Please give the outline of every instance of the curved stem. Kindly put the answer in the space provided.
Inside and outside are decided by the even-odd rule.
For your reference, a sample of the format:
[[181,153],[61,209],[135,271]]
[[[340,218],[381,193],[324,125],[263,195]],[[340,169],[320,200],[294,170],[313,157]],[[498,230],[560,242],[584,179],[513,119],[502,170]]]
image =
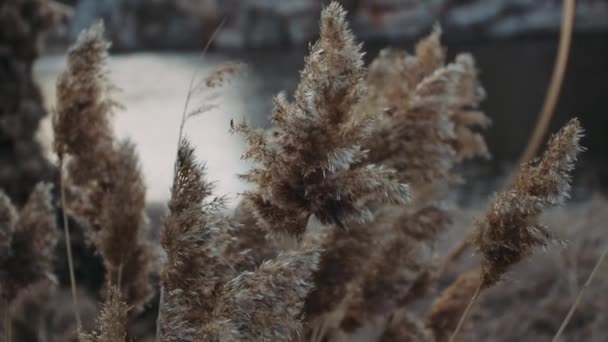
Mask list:
[[66,205],[65,186],[63,176],[63,156],[59,156],[59,171],[60,173],[59,177],[61,197],[61,202],[63,219],[63,223],[67,256],[70,281],[73,304],[73,309],[78,331],[80,331],[82,327],[81,319],[79,311],[78,297],[77,292],[73,260],[71,245],[70,231],[68,224],[68,219],[66,211]]
[[471,309],[477,298],[479,294],[481,289],[482,284],[480,281],[480,285],[477,288],[470,301],[462,315],[455,330],[450,338],[449,342],[454,342],[466,320]]
[[540,113],[533,133],[520,160],[520,163],[527,163],[535,157],[542,142],[545,136],[556,107],[564,77],[568,60],[575,15],[575,0],[563,0],[562,20],[558,53],[549,87],[545,99],[542,109]]
[[575,301],[554,337],[552,341],[556,342],[562,334],[577,308],[581,301],[586,290],[605,259],[608,253],[608,248],[606,248],[596,263],[591,273],[577,296]]

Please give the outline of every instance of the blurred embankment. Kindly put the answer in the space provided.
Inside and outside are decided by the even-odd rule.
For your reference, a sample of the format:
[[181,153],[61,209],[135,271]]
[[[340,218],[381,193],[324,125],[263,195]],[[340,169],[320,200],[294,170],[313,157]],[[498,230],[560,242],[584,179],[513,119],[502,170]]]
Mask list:
[[[325,1],[318,0],[145,0],[59,0],[74,7],[74,17],[68,29],[59,38],[59,42],[72,41],[78,33],[96,19],[103,18],[115,50],[168,49],[200,49],[222,18],[227,17],[227,23],[216,40],[216,47],[238,49],[305,45],[318,34],[318,11]],[[343,5],[349,10],[350,18],[356,36],[366,41],[396,42],[419,37],[436,23],[441,23],[448,39],[473,41],[485,38],[510,37],[523,34],[559,32],[562,1],[556,0],[342,0]],[[577,5],[575,32],[608,32],[608,2],[601,0],[578,0]]]

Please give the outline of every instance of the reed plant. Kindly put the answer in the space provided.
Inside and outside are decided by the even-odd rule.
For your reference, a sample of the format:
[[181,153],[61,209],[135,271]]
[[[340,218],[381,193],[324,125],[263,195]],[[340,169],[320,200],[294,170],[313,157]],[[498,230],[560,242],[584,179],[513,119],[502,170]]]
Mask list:
[[[181,121],[170,201],[158,243],[149,240],[144,179],[134,143],[116,138],[111,120],[122,108],[113,98],[114,86],[108,81],[108,43],[103,36],[103,24],[96,24],[83,32],[68,53],[67,68],[57,81],[57,107],[53,114],[54,148],[60,162],[60,199],[69,258],[77,330],[72,334],[78,341],[121,342],[137,339],[163,341],[446,341],[465,340],[478,328],[468,319],[481,293],[503,282],[505,274],[540,247],[549,248],[558,238],[540,219],[544,210],[565,203],[570,189],[570,177],[580,151],[583,129],[574,118],[550,140],[542,158],[522,165],[517,178],[491,199],[486,213],[477,219],[471,244],[477,248],[482,264],[445,282],[434,246],[451,226],[453,216],[443,203],[453,184],[463,179],[454,169],[467,159],[491,156],[482,134],[491,121],[478,107],[485,96],[472,55],[463,53],[448,61],[439,26],[417,44],[414,53],[392,49],[383,50],[367,67],[363,61],[363,47],[350,30],[345,10],[334,1],[321,12],[319,39],[311,47],[294,94],[280,93],[273,99],[272,128],[261,130],[244,121],[230,123],[232,132],[243,138],[248,146],[243,156],[255,165],[241,177],[253,185],[234,210],[227,207],[223,196],[216,193],[184,130],[185,123],[215,107],[213,95],[243,68],[238,64],[225,64],[206,76],[193,75]],[[20,211],[0,191],[0,294],[3,300],[5,341],[11,341],[13,300],[28,287],[53,276],[51,261],[58,236],[50,186],[40,184]],[[72,229],[82,229],[103,261],[105,275],[101,293],[96,296],[104,303],[94,329],[82,323],[78,298],[92,295],[77,292],[69,234]],[[78,227],[67,227],[68,217],[76,219]],[[138,325],[142,316],[153,324]],[[201,104],[189,108],[198,95]]]

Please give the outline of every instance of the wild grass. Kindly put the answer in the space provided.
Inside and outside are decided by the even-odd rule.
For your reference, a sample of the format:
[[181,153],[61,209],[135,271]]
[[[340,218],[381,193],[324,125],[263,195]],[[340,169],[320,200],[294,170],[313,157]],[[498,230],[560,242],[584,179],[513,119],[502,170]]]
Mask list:
[[[254,161],[254,167],[241,177],[254,185],[234,211],[225,207],[223,197],[217,195],[182,127],[214,106],[212,95],[241,67],[230,63],[203,77],[193,76],[182,117],[169,210],[156,243],[145,238],[150,227],[145,213],[145,183],[133,142],[117,139],[112,128],[112,116],[121,109],[113,99],[113,87],[107,76],[108,46],[100,23],[83,32],[68,54],[68,65],[57,84],[57,108],[53,114],[54,146],[61,162],[61,209],[66,225],[70,216],[79,224],[69,228],[82,230],[103,262],[105,273],[101,294],[76,293],[76,279],[70,259],[76,330],[67,332],[72,340],[109,342],[130,341],[441,341],[468,340],[487,331],[473,314],[497,296],[493,288],[514,289],[514,285],[503,279],[539,248],[552,249],[557,234],[542,222],[544,212],[566,201],[583,131],[575,118],[550,140],[542,158],[523,165],[511,184],[493,196],[485,213],[478,217],[471,242],[478,250],[480,264],[454,275],[453,268],[443,270],[434,247],[455,220],[454,210],[447,210],[444,199],[452,184],[462,179],[453,169],[464,160],[490,155],[482,134],[491,121],[478,107],[486,95],[479,81],[473,56],[461,53],[449,62],[440,41],[440,27],[418,43],[414,53],[385,49],[367,68],[363,61],[363,48],[351,32],[344,10],[334,1],[321,14],[319,40],[311,46],[296,92],[276,95],[271,116],[273,127],[265,131],[241,122],[230,124],[249,146],[243,157]],[[51,259],[59,235],[49,185],[40,185],[20,212],[0,191],[0,292],[3,301],[4,341],[17,341],[11,334],[20,306],[15,299],[44,279],[53,278]],[[104,301],[95,329],[81,317],[78,296]],[[53,340],[65,333],[56,327],[46,328],[43,340]],[[580,299],[580,295],[557,335],[561,334]],[[203,102],[191,109],[190,104],[198,94]],[[71,242],[67,225],[64,233],[68,247]],[[597,266],[583,288],[589,288]],[[561,324],[561,317],[553,316],[554,326]],[[49,302],[40,300],[37,305],[45,308]]]

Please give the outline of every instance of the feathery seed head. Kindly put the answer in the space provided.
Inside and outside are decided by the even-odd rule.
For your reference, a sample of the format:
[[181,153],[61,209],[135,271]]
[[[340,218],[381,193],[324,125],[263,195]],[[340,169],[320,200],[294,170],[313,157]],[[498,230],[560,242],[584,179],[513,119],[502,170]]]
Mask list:
[[305,297],[312,288],[311,277],[318,264],[319,252],[314,249],[305,249],[282,253],[273,260],[265,262],[256,270],[252,272],[244,272],[226,284],[222,295],[214,312],[215,322],[225,331],[234,331],[233,336],[238,336],[240,340],[263,341],[291,341],[297,336],[301,334],[301,317]]
[[105,304],[104,304],[97,322],[98,326],[96,331],[89,334],[79,332],[79,340],[83,342],[124,342],[127,338],[127,333],[128,313],[129,309],[126,303],[121,300],[121,292],[116,288],[112,287],[109,291]]
[[57,108],[53,114],[54,148],[59,157],[70,154],[77,158],[81,159],[80,163],[86,163],[86,166],[96,170],[96,151],[107,148],[114,136],[110,127],[109,116],[118,104],[108,97],[108,93],[112,88],[107,78],[107,63],[109,43],[103,39],[103,24],[99,22],[81,33],[76,43],[68,52],[68,69],[60,75],[57,84]]
[[[20,211],[18,217],[14,220],[14,227],[6,231],[8,240],[3,241],[3,247],[9,247],[0,256],[0,296],[11,302],[20,291],[44,279],[53,277],[52,263],[56,244],[58,240],[58,232],[51,194],[52,184],[39,183],[34,189],[25,205]],[[5,197],[2,202],[8,203]],[[7,212],[11,210],[10,206]]]
[[582,149],[579,144],[583,132],[577,119],[573,119],[550,140],[546,151],[539,161],[522,166],[519,174],[513,183],[503,192],[496,194],[487,213],[483,219],[476,223],[476,234],[472,240],[482,254],[482,287],[489,287],[496,283],[511,266],[531,254],[536,247],[545,247],[552,239],[552,235],[545,225],[539,223],[539,217],[543,209],[561,204],[568,195],[570,187],[570,173],[573,169],[578,154]]
[[321,34],[319,40],[311,46],[300,81],[291,104],[282,93],[275,98],[272,119],[275,127],[271,132],[265,133],[250,128],[244,123],[239,124],[233,129],[246,137],[250,149],[243,156],[255,160],[260,166],[242,177],[257,184],[256,192],[248,195],[248,201],[263,227],[268,227],[275,231],[286,231],[297,236],[303,234],[309,217],[313,215],[324,224],[334,224],[344,228],[348,223],[366,221],[370,215],[367,204],[371,201],[401,204],[407,201],[409,192],[407,187],[396,180],[392,171],[376,166],[357,165],[366,158],[366,152],[360,145],[370,136],[377,112],[356,113],[356,106],[362,99],[366,91],[365,78],[366,71],[363,65],[361,45],[356,43],[346,21],[345,12],[336,1],[323,10],[321,17]]

